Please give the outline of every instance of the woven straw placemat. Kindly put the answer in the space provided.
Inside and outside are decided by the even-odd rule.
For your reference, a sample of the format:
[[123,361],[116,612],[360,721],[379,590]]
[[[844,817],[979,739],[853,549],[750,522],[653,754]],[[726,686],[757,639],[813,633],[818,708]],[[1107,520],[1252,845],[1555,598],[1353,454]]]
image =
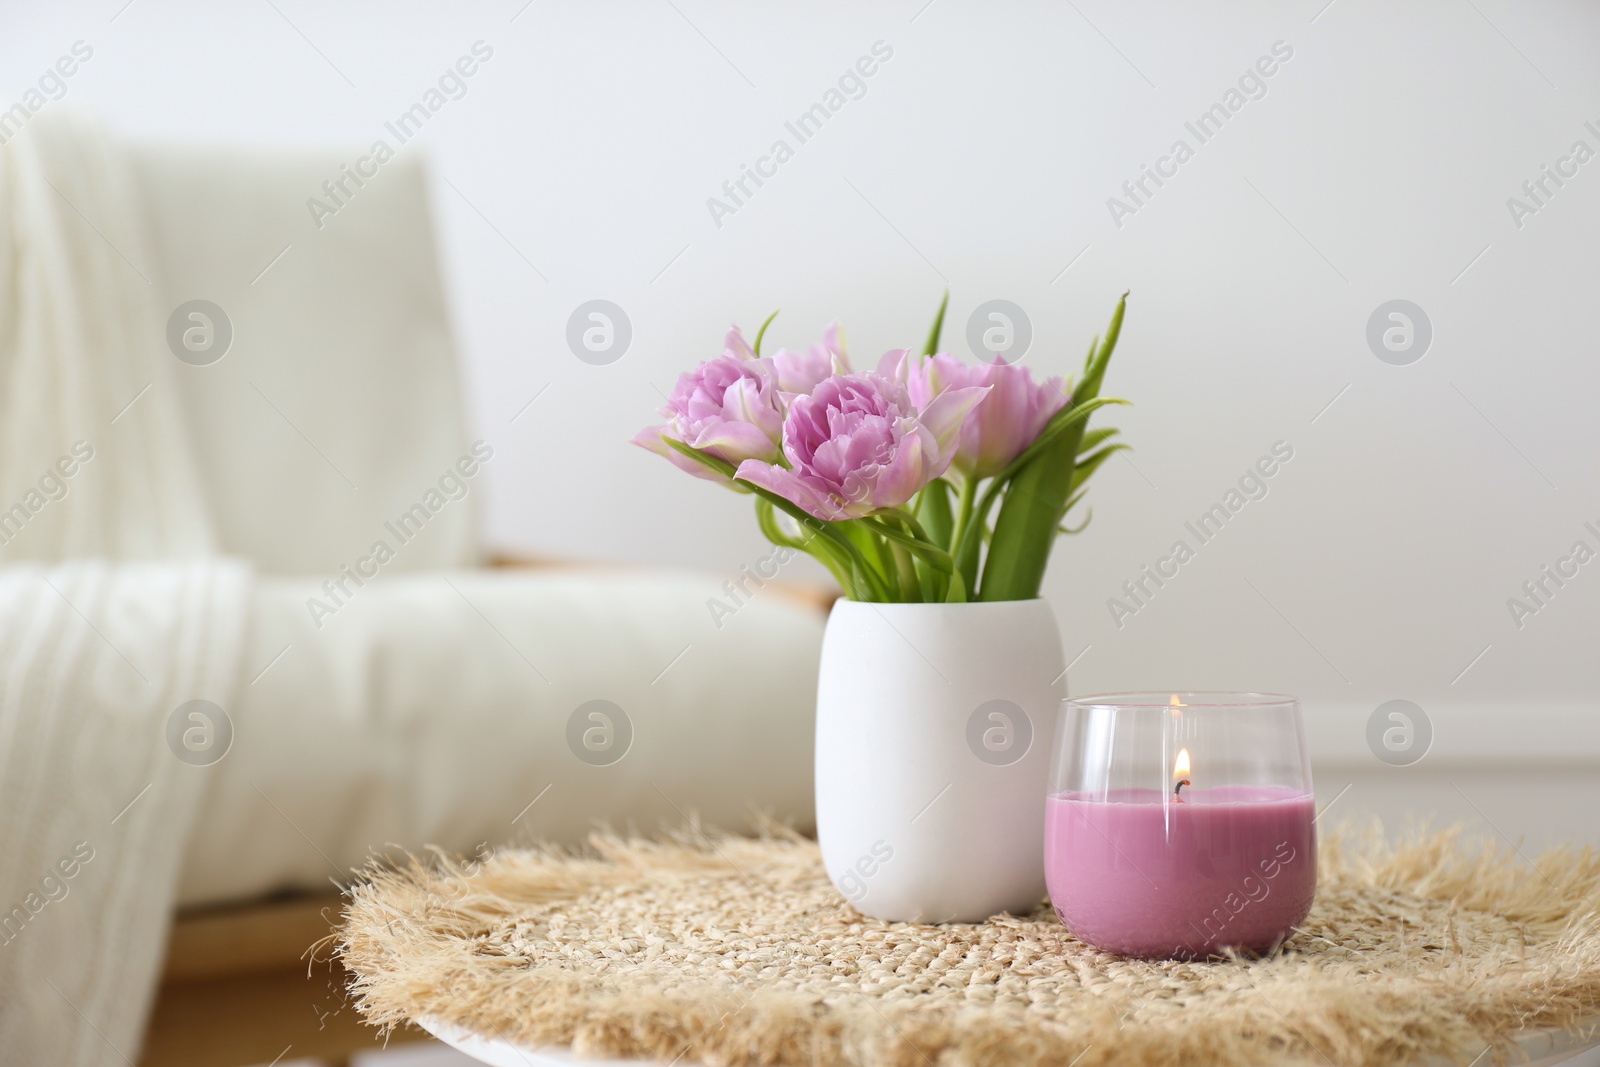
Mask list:
[[1319,895],[1309,919],[1280,954],[1254,961],[1150,962],[1111,957],[1074,940],[1046,905],[1030,916],[939,926],[889,923],[862,917],[829,885],[814,842],[777,831],[758,839],[691,835],[664,844],[597,835],[582,855],[535,849],[506,850],[464,865],[443,859],[371,868],[351,892],[337,941],[362,1013],[380,1027],[425,1017],[530,1047],[570,1043],[578,1052],[713,1064],[1032,1065],[1392,1064],[1444,1057],[1463,1064],[1495,1062],[1519,1029],[1571,1026],[1600,1008],[1600,854],[1560,849],[1534,858],[1446,831],[1387,847],[1378,833],[1341,831],[1322,844]]

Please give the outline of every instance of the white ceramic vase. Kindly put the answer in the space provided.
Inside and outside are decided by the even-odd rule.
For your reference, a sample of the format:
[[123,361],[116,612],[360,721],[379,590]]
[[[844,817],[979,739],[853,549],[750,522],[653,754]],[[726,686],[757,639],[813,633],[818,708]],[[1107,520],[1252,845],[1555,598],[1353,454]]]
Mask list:
[[838,600],[826,625],[820,668],[815,761],[817,828],[825,868],[836,887],[865,915],[892,921],[977,922],[1001,912],[1025,913],[1041,902],[1045,887],[1042,859],[1045,796],[1058,702],[1065,691],[1063,654],[1053,612],[1043,599],[959,604],[883,604]]

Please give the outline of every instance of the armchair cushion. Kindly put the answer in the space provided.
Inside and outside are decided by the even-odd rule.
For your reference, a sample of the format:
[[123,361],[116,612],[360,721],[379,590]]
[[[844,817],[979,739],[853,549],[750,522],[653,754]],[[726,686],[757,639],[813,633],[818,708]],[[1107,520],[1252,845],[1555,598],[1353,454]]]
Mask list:
[[706,599],[724,595],[713,576],[640,570],[475,571],[404,574],[357,589],[316,627],[306,601],[329,596],[313,579],[262,579],[255,592],[232,751],[217,764],[187,853],[179,890],[185,905],[235,899],[278,889],[323,887],[389,845],[417,851],[430,843],[461,854],[508,841],[550,840],[576,844],[600,824],[656,832],[694,817],[727,829],[744,829],[756,807],[807,830],[812,820],[813,714],[823,615],[773,588],[758,589],[734,614],[714,622]]

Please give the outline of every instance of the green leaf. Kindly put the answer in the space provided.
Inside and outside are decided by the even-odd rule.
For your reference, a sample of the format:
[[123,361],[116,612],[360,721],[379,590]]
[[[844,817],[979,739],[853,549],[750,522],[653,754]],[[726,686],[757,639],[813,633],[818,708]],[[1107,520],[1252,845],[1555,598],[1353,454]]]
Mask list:
[[874,580],[884,600],[895,603],[901,599],[894,586],[895,565],[889,547],[883,538],[877,536],[864,519],[846,519],[832,524],[856,550],[869,578]]
[[942,331],[943,323],[947,307],[949,294],[947,289],[943,295],[922,351],[922,355],[932,355],[937,351]]
[[1065,515],[1086,495],[1087,489],[1078,490],[1066,503],[1062,515],[1062,524],[1058,529],[1060,534],[1075,534],[1081,532],[1087,525],[1092,515],[1092,509],[1089,510],[1083,522],[1077,528],[1071,528],[1064,525]]
[[795,519],[801,526],[827,539],[849,564],[850,581],[840,581],[847,594],[853,599],[885,602],[893,599],[883,575],[869,566],[857,546],[838,528],[850,524],[828,522],[817,518],[787,499],[763,487],[747,482],[741,482],[747,489]]
[[911,534],[925,543],[934,544],[932,539],[916,517],[902,507],[892,507],[882,509],[876,514],[891,516],[899,520]]
[[1097,451],[1084,456],[1077,461],[1072,483],[1072,487],[1074,491],[1091,477],[1104,461],[1117,451],[1130,450],[1131,446],[1119,443],[1107,446]]
[[776,518],[776,513],[772,502],[757,496],[755,503],[758,526],[765,537],[774,544],[802,550],[807,549],[809,543],[815,539],[815,533],[808,537],[794,537],[783,531]]
[[918,520],[927,533],[929,540],[943,548],[949,549],[953,523],[951,496],[953,488],[945,479],[939,478],[925,486],[918,494],[915,513]]
[[1066,535],[1074,535],[1082,532],[1087,526],[1092,518],[1092,508],[1086,512],[1084,520],[1076,527],[1069,527],[1064,524],[1058,527],[1059,534]]
[[[948,551],[951,543],[953,519],[951,507],[951,485],[941,477],[928,484],[918,493],[915,503],[915,515],[930,541]],[[947,578],[920,558],[917,562],[917,571],[924,601],[944,601],[947,595]]]
[[891,522],[875,517],[861,520],[869,524],[876,533],[920,556],[941,572],[948,574],[954,570],[953,559],[943,549],[912,533],[908,533],[897,528]]
[[1076,400],[1080,393],[1086,398],[1098,395],[1110,359],[1119,338],[1124,318],[1128,292],[1124,291],[1114,310],[1104,338],[1094,350],[1086,365],[1083,378],[1073,395]]
[[1078,455],[1085,433],[1088,414],[1099,406],[1098,391],[1121,331],[1127,293],[1117,304],[1104,338],[1091,349],[1071,406],[1059,425],[1053,423],[1019,458],[997,515],[977,597],[985,602],[1036,598],[1076,476]]
[[[1130,402],[1122,398],[1112,397],[1102,398],[1096,397],[1058,412],[1035,440],[1010,464],[995,476],[996,483],[1012,477],[1037,456],[1050,449],[1053,443],[1066,434],[1075,430],[1081,435],[1083,425],[1089,415],[1101,407],[1109,405],[1126,405]],[[1084,446],[1080,435],[1077,445],[1079,452]]]
[[1080,455],[1093,449],[1106,440],[1113,436],[1118,435],[1120,431],[1116,428],[1110,427],[1103,427],[1086,431],[1079,447]]
[[944,602],[953,603],[967,603],[967,586],[958,568],[949,577],[949,582]]
[[[955,553],[958,564],[970,583],[976,579],[981,540],[987,540],[990,533],[987,523],[989,512],[1004,490],[1009,501],[1012,489],[1007,488],[1034,460],[1056,447],[1063,436],[1081,431],[1089,415],[1099,408],[1111,404],[1129,403],[1119,398],[1092,398],[1080,404],[1069,406],[1056,413],[1033,443],[990,481],[963,532]],[[1070,465],[1077,454],[1065,455],[1063,450],[1050,453],[1056,462]],[[1024,599],[1028,597],[1013,597],[1003,599]]]
[[774,310],[761,325],[752,344],[752,350],[758,358],[761,354],[761,348],[764,335],[768,327],[780,311]]
[[813,531],[807,536],[796,538],[785,533],[777,523],[773,502],[758,496],[755,501],[758,526],[771,543],[807,552],[825,566],[847,596],[858,600],[853,580],[851,560],[830,542]]

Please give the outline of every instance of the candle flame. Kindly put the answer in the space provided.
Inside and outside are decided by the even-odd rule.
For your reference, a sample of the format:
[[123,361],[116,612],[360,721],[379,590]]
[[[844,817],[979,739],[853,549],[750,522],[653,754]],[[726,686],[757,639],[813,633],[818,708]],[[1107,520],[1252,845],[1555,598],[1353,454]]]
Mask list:
[[1189,777],[1191,769],[1191,762],[1187,747],[1179,750],[1175,761],[1173,775],[1175,780]]
[[1174,708],[1181,708],[1184,706],[1180,700],[1178,695],[1175,692],[1170,699],[1170,706]]

